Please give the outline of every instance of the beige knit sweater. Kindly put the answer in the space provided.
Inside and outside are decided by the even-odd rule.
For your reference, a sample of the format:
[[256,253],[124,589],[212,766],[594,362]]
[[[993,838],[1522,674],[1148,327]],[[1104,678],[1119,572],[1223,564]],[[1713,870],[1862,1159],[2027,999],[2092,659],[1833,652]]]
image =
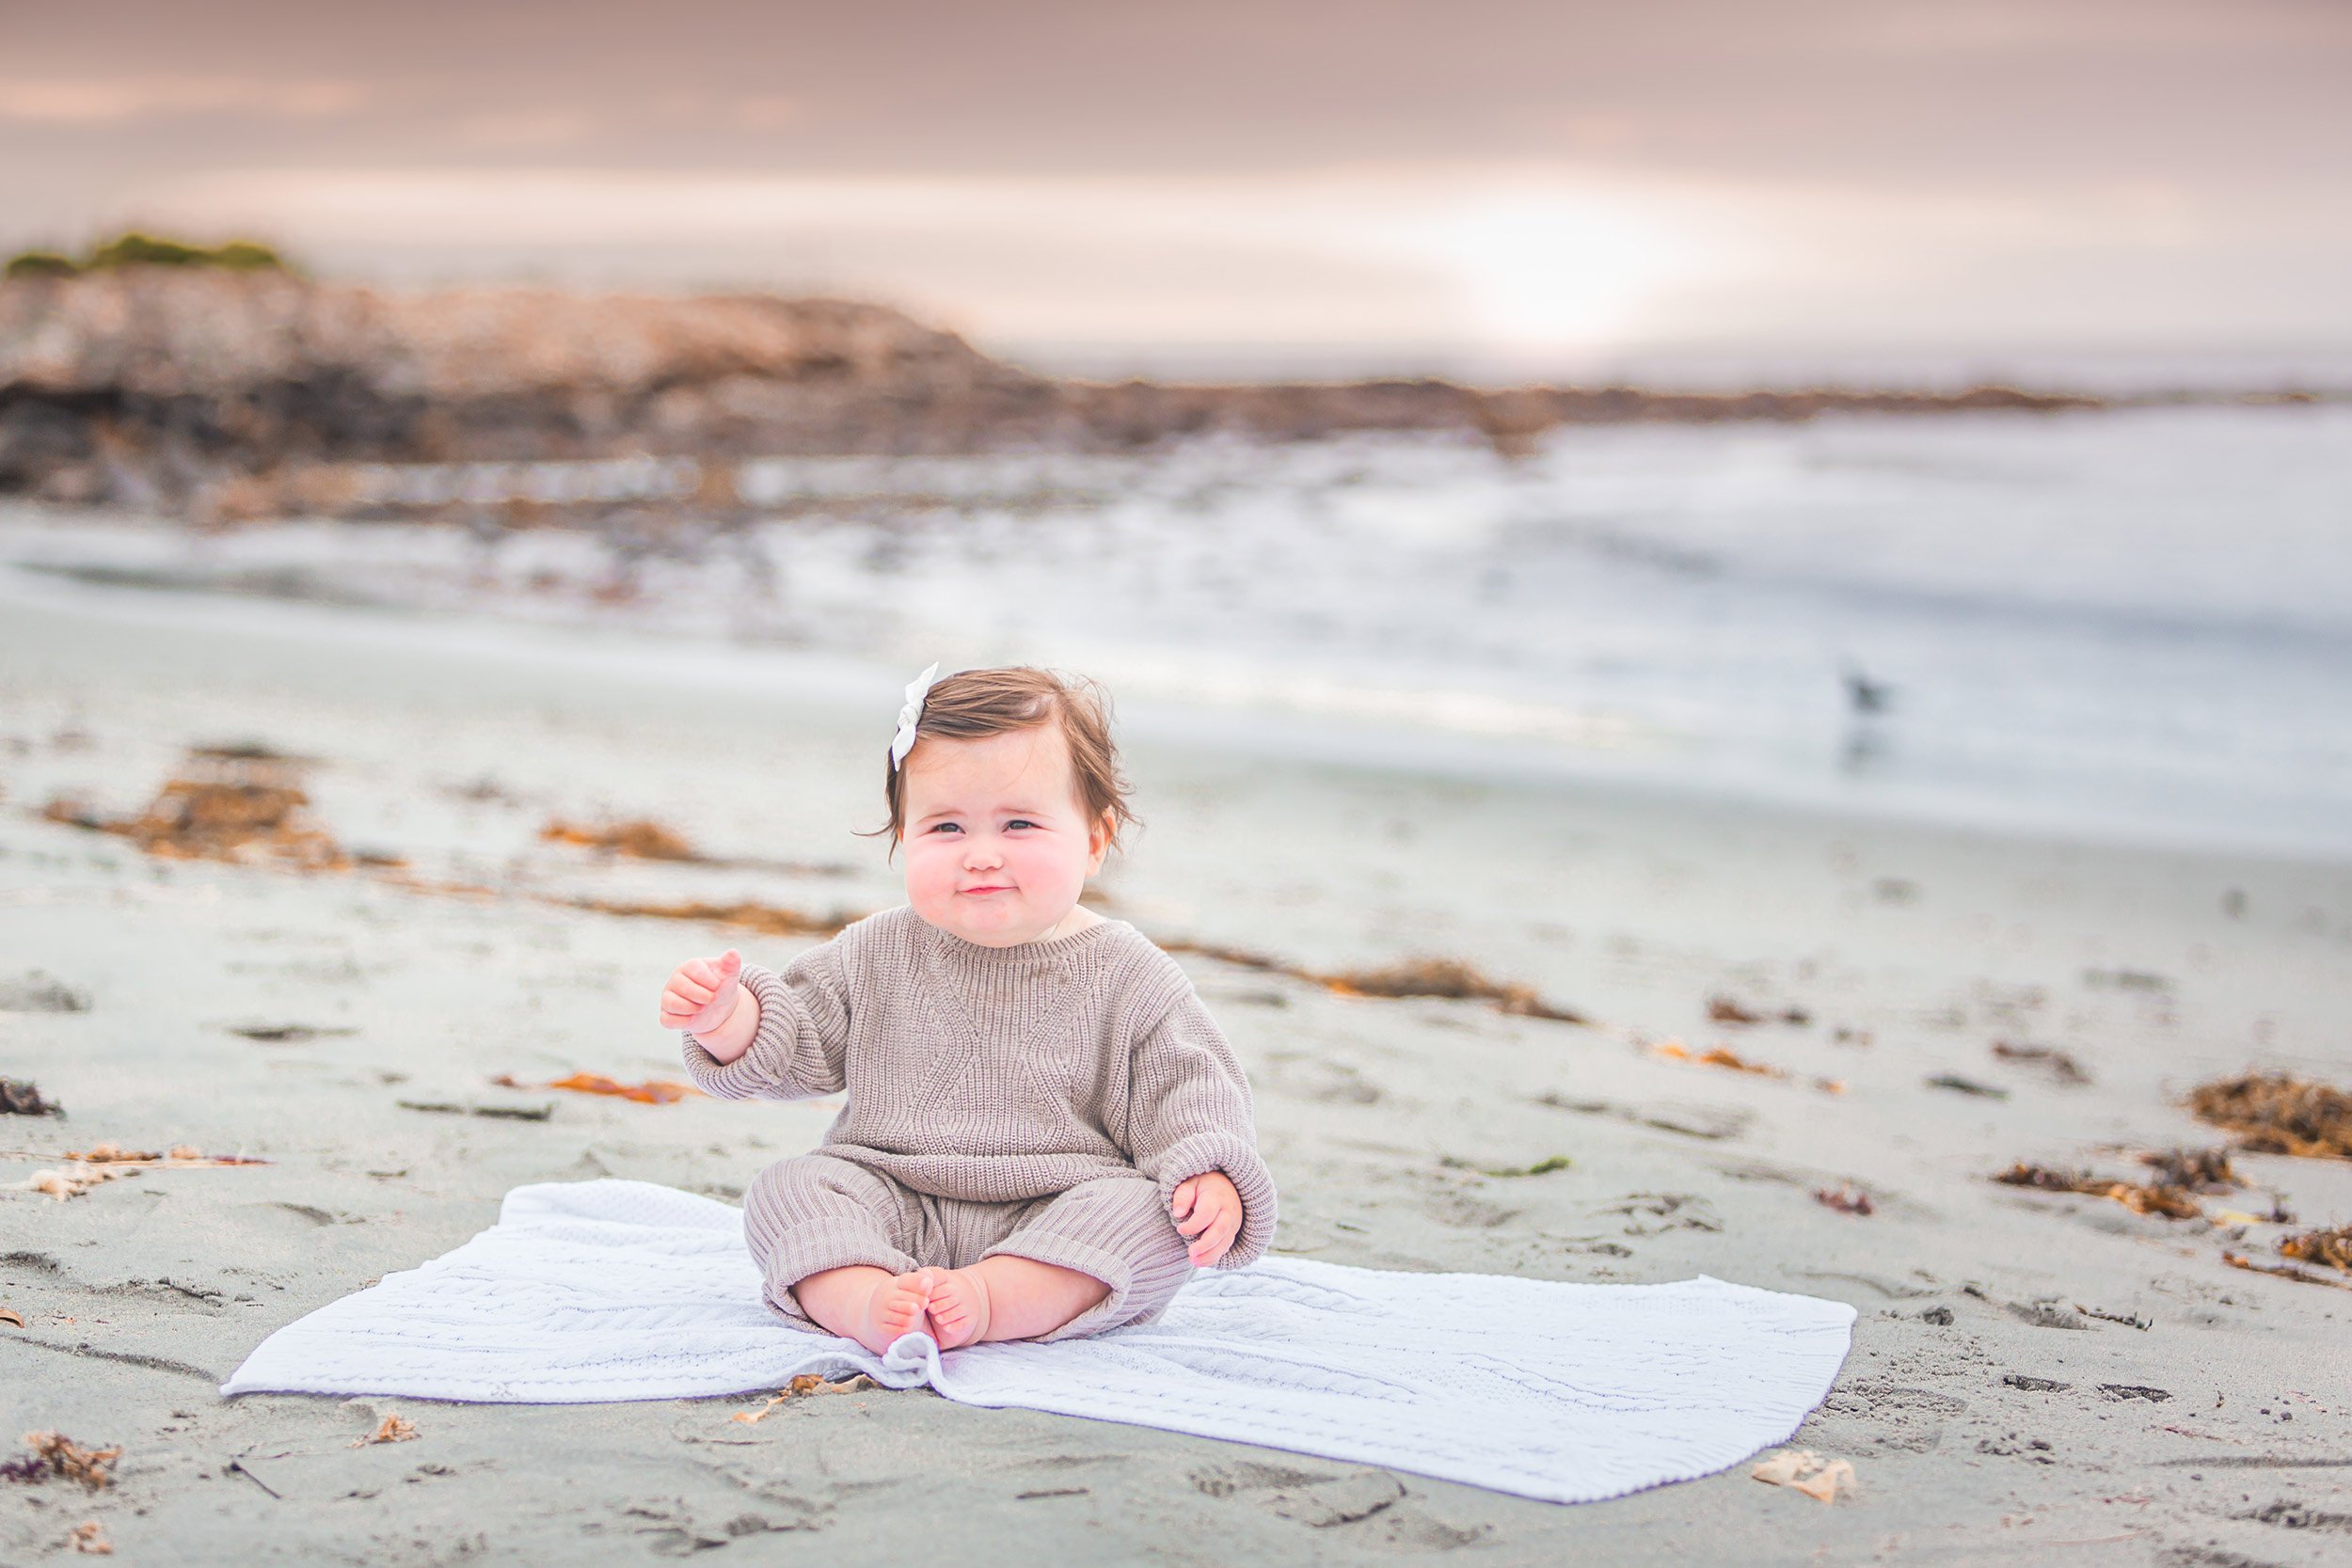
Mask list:
[[992,1203],[1037,1199],[1099,1177],[1135,1170],[1157,1181],[1164,1201],[1188,1177],[1221,1169],[1235,1185],[1245,1208],[1244,1226],[1219,1266],[1238,1267],[1261,1257],[1273,1234],[1277,1205],[1271,1178],[1255,1146],[1247,1079],[1181,967],[1128,924],[1110,919],[1051,941],[991,949],[943,932],[902,907],[864,919],[797,958],[780,974],[747,963],[741,974],[762,1009],[755,1037],[740,1059],[722,1066],[689,1033],[683,1057],[696,1085],[718,1098],[796,1098],[847,1091],[847,1105],[827,1132],[820,1152],[859,1163],[932,1196]]

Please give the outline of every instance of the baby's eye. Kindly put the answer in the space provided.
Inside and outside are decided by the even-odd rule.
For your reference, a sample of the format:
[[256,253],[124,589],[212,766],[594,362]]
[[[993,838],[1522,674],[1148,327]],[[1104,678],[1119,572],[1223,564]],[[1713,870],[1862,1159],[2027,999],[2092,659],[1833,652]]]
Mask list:
[[933,826],[930,831],[934,833],[961,832],[961,825],[951,822],[943,822]]
[[1034,828],[1040,825],[1028,819],[1021,819],[1017,818],[1010,820],[1008,824],[1008,829]]

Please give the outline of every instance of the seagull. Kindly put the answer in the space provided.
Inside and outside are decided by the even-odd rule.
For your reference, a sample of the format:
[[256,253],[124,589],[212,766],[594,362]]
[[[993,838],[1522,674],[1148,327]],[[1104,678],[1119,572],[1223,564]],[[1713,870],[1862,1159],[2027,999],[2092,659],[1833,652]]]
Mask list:
[[1894,690],[1890,686],[1872,680],[1857,668],[1848,664],[1843,673],[1843,681],[1852,708],[1858,714],[1876,714],[1887,711],[1892,705]]

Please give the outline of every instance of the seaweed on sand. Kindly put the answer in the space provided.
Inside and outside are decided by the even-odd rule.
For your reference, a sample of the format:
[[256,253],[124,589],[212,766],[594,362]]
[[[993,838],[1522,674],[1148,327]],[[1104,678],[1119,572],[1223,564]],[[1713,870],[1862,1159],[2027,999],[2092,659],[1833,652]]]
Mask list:
[[1709,1022],[1733,1026],[1747,1026],[1774,1022],[1794,1026],[1804,1026],[1811,1022],[1811,1015],[1804,1009],[1791,1005],[1773,1013],[1747,1006],[1731,997],[1719,994],[1710,997],[1706,1007]]
[[191,752],[184,773],[169,778],[138,816],[108,818],[68,796],[52,800],[41,814],[51,821],[127,838],[148,854],[166,859],[206,859],[236,863],[275,862],[309,871],[345,870],[355,859],[308,816],[309,798],[294,781],[302,764],[276,753],[247,754],[252,749],[215,747]]
[[2188,1095],[2188,1108],[2201,1119],[2237,1134],[2243,1150],[2319,1158],[2352,1159],[2352,1093],[2286,1074],[2249,1074],[2199,1085]]
[[1493,980],[1466,960],[1434,957],[1411,958],[1386,966],[1323,973],[1249,950],[1197,941],[1169,940],[1157,942],[1166,952],[1197,954],[1239,967],[1306,981],[1343,995],[1388,999],[1425,997],[1486,1002],[1502,1014],[1580,1024],[1590,1023],[1582,1014],[1547,1003],[1532,986]]
[[87,993],[77,991],[40,970],[35,969],[19,980],[0,983],[0,1011],[64,1014],[85,1012],[90,1008],[90,999]]
[[1677,1040],[1668,1039],[1651,1047],[1651,1053],[1666,1059],[1695,1063],[1755,1075],[1778,1078],[1788,1076],[1782,1069],[1740,1056],[1726,1047],[1719,1046],[1701,1052],[1693,1052]]
[[2352,1285],[2289,1264],[2267,1264],[2256,1262],[2244,1255],[2224,1250],[2222,1259],[2226,1265],[2240,1270],[2275,1275],[2301,1282],[2341,1289],[2352,1289]]
[[101,1449],[87,1447],[54,1430],[26,1433],[23,1440],[30,1453],[0,1465],[0,1474],[12,1481],[34,1481],[58,1478],[75,1481],[93,1492],[112,1484],[113,1469],[123,1451],[120,1445]]
[[1850,1183],[1842,1183],[1836,1189],[1817,1189],[1813,1195],[1816,1201],[1836,1212],[1864,1217],[1871,1216],[1876,1211],[1875,1202],[1867,1192],[1854,1187]]
[[814,915],[799,911],[748,900],[731,904],[692,901],[670,903],[635,903],[580,898],[557,900],[571,907],[607,914],[700,922],[734,926],[773,936],[830,936],[837,933],[854,918],[846,914]]
[[490,1081],[497,1086],[524,1090],[555,1089],[618,1098],[648,1104],[670,1104],[690,1096],[699,1097],[703,1092],[690,1085],[660,1079],[628,1085],[602,1074],[577,1071],[567,1076],[543,1085],[529,1085],[517,1081],[510,1074],[499,1074]]
[[1948,1072],[1929,1077],[1924,1082],[1929,1085],[1979,1098],[2005,1100],[2009,1097],[2009,1090],[1998,1086],[1982,1084],[1953,1073]]
[[87,1151],[69,1150],[57,1157],[69,1163],[69,1168],[37,1170],[24,1182],[14,1184],[15,1190],[42,1193],[59,1201],[81,1196],[105,1183],[151,1169],[183,1169],[262,1165],[271,1162],[248,1156],[209,1156],[191,1146],[176,1146],[167,1151],[125,1149],[111,1142],[98,1144]]
[[1991,1047],[1993,1054],[2001,1060],[2043,1069],[2058,1085],[2072,1086],[2087,1085],[2092,1081],[2090,1076],[2068,1052],[2053,1047],[1996,1040]]
[[34,1116],[63,1115],[63,1109],[59,1104],[43,1097],[36,1085],[30,1081],[0,1078],[0,1114]]
[[1586,1022],[1580,1014],[1546,1004],[1530,985],[1494,981],[1464,959],[1418,957],[1382,967],[1307,976],[1338,993],[1384,998],[1425,997],[1486,1001],[1504,1014],[1579,1023]]
[[2234,1190],[2245,1185],[2232,1164],[2228,1148],[2215,1148],[2198,1150],[2179,1148],[2140,1156],[2141,1164],[2153,1168],[2162,1184],[2202,1193],[2219,1193]]
[[633,819],[591,825],[577,823],[559,816],[550,818],[540,831],[540,840],[576,846],[637,859],[679,863],[697,863],[705,858],[680,834],[652,819]]
[[2340,1226],[2329,1228],[2314,1230],[2281,1239],[2278,1244],[2281,1255],[2296,1260],[2325,1264],[2346,1274],[2352,1274],[2352,1226]]
[[2189,1193],[2174,1183],[2137,1184],[2102,1178],[2088,1171],[2068,1171],[2020,1162],[1992,1179],[1998,1183],[2051,1192],[2081,1194],[2113,1200],[2136,1213],[2159,1215],[2171,1219],[2202,1218],[2202,1209]]

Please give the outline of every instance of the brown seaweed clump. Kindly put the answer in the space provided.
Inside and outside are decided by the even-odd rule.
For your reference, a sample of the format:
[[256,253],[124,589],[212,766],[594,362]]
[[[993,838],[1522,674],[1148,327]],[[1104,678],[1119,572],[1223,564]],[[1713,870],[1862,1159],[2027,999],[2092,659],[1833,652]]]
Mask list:
[[756,1424],[792,1399],[813,1395],[850,1393],[879,1386],[873,1380],[861,1372],[838,1382],[829,1381],[816,1374],[803,1374],[792,1377],[785,1389],[773,1395],[758,1409],[734,1412],[730,1418],[734,1423]]
[[2225,1250],[2220,1257],[2227,1266],[2244,1271],[2269,1275],[2297,1281],[2338,1289],[2352,1290],[2352,1284],[2287,1264],[2268,1264],[2256,1262],[2244,1255]]
[[1420,957],[1379,968],[1306,976],[1341,994],[1386,998],[1422,997],[1486,1001],[1502,1013],[1577,1023],[1587,1022],[1579,1014],[1546,1004],[1530,985],[1494,981],[1464,959]]
[[576,823],[562,817],[553,817],[541,829],[541,841],[562,843],[639,859],[691,863],[705,859],[682,835],[658,822],[646,818],[590,825]]
[[2042,1069],[2061,1085],[2075,1086],[2090,1084],[2092,1078],[2069,1053],[2054,1047],[2004,1041],[1995,1041],[1991,1048],[1993,1054],[2001,1060]]
[[2043,1191],[2080,1194],[2114,1200],[2137,1214],[2157,1214],[2169,1219],[2202,1218],[2202,1210],[2191,1195],[2175,1184],[2137,1184],[2102,1178],[2088,1171],[2065,1171],[2021,1162],[1992,1178],[1995,1182]]
[[567,1076],[543,1085],[525,1085],[509,1074],[499,1074],[490,1081],[498,1086],[518,1089],[556,1089],[618,1098],[647,1104],[667,1104],[704,1093],[691,1085],[663,1080],[651,1080],[637,1084],[626,1084],[602,1074],[577,1071]]
[[2249,1074],[2197,1086],[2188,1097],[2188,1106],[2199,1118],[2239,1135],[2241,1148],[2248,1151],[2317,1158],[2352,1159],[2352,1093],[2284,1074]]
[[55,1101],[45,1099],[32,1081],[0,1078],[0,1114],[34,1116],[63,1115],[63,1108]]
[[42,814],[51,821],[125,837],[157,858],[217,860],[240,863],[275,863],[308,871],[347,870],[355,862],[328,833],[308,817],[309,797],[294,781],[288,758],[241,755],[227,748],[208,748],[191,753],[189,773],[171,778],[137,817],[106,818],[70,798],[53,799]]
[[1494,981],[1466,960],[1430,957],[1408,958],[1384,967],[1323,973],[1252,951],[1214,943],[1178,939],[1158,941],[1157,944],[1168,953],[1193,953],[1248,970],[1282,975],[1317,985],[1341,995],[1391,999],[1422,997],[1486,1002],[1501,1013],[1578,1024],[1591,1022],[1584,1015],[1546,1003],[1531,985]]
[[29,1453],[0,1465],[0,1473],[12,1481],[36,1481],[57,1477],[77,1481],[93,1492],[112,1484],[114,1467],[123,1451],[120,1445],[101,1449],[88,1448],[55,1431],[26,1433],[23,1440]]
[[120,1165],[133,1164],[170,1168],[200,1168],[267,1164],[272,1162],[256,1157],[230,1155],[206,1155],[194,1146],[177,1145],[166,1151],[125,1149],[112,1141],[98,1143],[87,1151],[68,1150],[60,1158],[87,1164]]
[[1770,1065],[1741,1057],[1727,1047],[1716,1046],[1702,1052],[1694,1052],[1677,1040],[1667,1039],[1651,1047],[1651,1053],[1665,1059],[1694,1063],[1754,1075],[1776,1078],[1788,1076],[1783,1070]]
[[2352,1274],[2352,1226],[2341,1226],[2330,1228],[2314,1230],[2281,1239],[2279,1244],[2280,1253],[2290,1259],[2327,1265],[2347,1274]]
[[619,916],[657,918],[733,926],[772,936],[831,936],[839,932],[853,917],[845,914],[815,915],[787,908],[749,900],[726,905],[697,901],[668,903],[632,903],[581,898],[554,900],[573,908]]
[[1747,1006],[1732,997],[1719,994],[1710,997],[1707,1005],[1707,1015],[1709,1022],[1731,1026],[1749,1026],[1772,1022],[1804,1027],[1811,1022],[1811,1015],[1805,1009],[1792,1006],[1772,1012]]
[[2153,1170],[2162,1184],[2207,1194],[2232,1191],[2245,1185],[2232,1164],[2228,1148],[2215,1148],[2198,1150],[2178,1148],[2141,1156],[2141,1163]]
[[1836,1212],[1867,1218],[1876,1212],[1876,1204],[1867,1193],[1848,1183],[1841,1183],[1837,1189],[1817,1189],[1813,1195],[1816,1201]]
[[397,1443],[416,1439],[420,1434],[413,1422],[396,1414],[387,1414],[373,1432],[355,1440],[346,1446],[356,1449],[374,1445]]

